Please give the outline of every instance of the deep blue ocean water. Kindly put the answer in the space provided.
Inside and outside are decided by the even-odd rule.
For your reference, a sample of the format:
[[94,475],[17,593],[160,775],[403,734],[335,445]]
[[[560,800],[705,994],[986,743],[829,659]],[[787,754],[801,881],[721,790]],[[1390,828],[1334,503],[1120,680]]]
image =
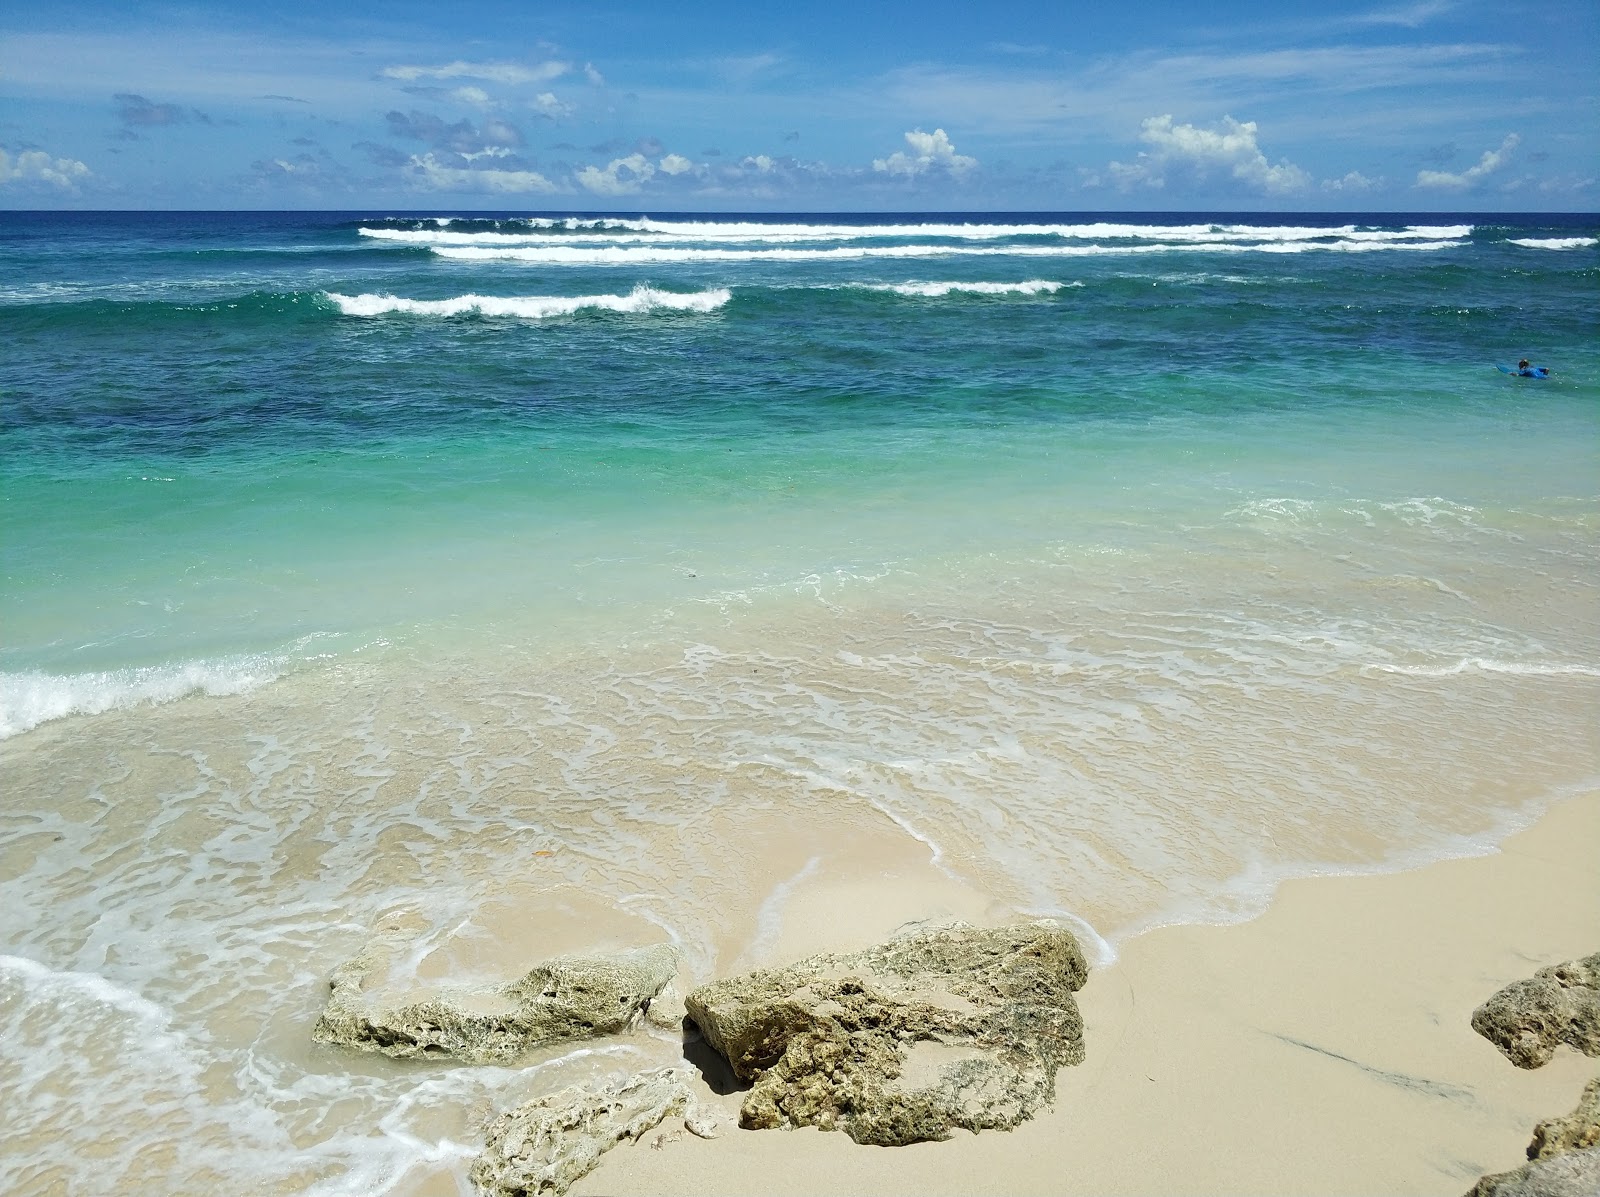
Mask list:
[[[0,804],[4,1105],[19,1114],[27,1178],[96,1191],[403,1192],[464,1168],[472,1143],[461,1109],[586,1076],[584,1060],[558,1055],[515,1079],[353,1064],[306,1041],[330,971],[382,915],[405,911],[442,945],[490,906],[612,940],[674,938],[691,985],[736,961],[760,964],[794,886],[844,868],[845,846],[907,846],[1008,910],[1070,917],[1103,957],[1142,926],[1249,916],[1288,875],[1392,867],[1483,849],[1560,795],[1600,777],[1600,238],[1595,215],[990,214],[609,216],[367,213],[0,213]],[[131,1127],[111,1163],[80,1170],[74,1102]],[[1547,381],[1498,372],[1523,356],[1553,370]],[[48,1095],[69,1060],[65,1104]]]

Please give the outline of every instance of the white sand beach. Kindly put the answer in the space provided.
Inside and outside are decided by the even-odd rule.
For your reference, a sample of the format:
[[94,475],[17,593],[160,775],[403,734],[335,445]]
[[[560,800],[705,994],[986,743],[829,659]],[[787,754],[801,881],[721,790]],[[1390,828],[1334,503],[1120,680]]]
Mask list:
[[[720,1137],[707,1142],[668,1127],[612,1152],[571,1192],[592,1197],[657,1194],[992,1193],[1454,1194],[1467,1190],[1480,1174],[1519,1165],[1535,1121],[1570,1109],[1598,1063],[1566,1049],[1536,1072],[1517,1069],[1469,1026],[1470,1011],[1499,988],[1542,967],[1593,952],[1600,927],[1600,793],[1564,801],[1493,854],[1387,875],[1322,877],[1288,882],[1263,916],[1241,925],[1164,927],[1134,938],[1080,993],[1089,1058],[1082,1066],[1061,1070],[1054,1110],[1011,1133],[988,1132],[902,1148],[866,1147],[834,1132],[737,1130],[737,1094],[716,1098],[726,1112]],[[947,913],[977,900],[903,876],[828,887],[794,897],[807,926],[830,926],[837,940],[871,936],[918,904]]]

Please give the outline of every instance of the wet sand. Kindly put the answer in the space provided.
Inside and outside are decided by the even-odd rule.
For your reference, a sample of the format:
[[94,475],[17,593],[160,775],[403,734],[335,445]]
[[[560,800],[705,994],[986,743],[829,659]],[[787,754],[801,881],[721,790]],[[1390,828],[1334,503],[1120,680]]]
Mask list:
[[[1054,1110],[1017,1130],[892,1149],[858,1146],[839,1133],[737,1130],[737,1093],[715,1098],[726,1112],[721,1137],[706,1142],[667,1128],[610,1154],[571,1192],[590,1195],[881,1193],[1347,1193],[1463,1193],[1480,1174],[1518,1165],[1535,1121],[1570,1109],[1600,1063],[1563,1048],[1543,1070],[1520,1071],[1470,1029],[1470,1011],[1501,986],[1544,966],[1594,952],[1600,932],[1600,791],[1563,801],[1493,854],[1387,875],[1301,879],[1285,884],[1265,914],[1247,924],[1156,928],[1123,944],[1116,962],[1094,972],[1080,998],[1086,1022],[1087,1063],[1060,1072]],[[888,874],[796,888],[777,955],[817,950],[816,927],[830,925],[841,942],[867,939],[909,912],[977,914],[981,900],[902,863]]]

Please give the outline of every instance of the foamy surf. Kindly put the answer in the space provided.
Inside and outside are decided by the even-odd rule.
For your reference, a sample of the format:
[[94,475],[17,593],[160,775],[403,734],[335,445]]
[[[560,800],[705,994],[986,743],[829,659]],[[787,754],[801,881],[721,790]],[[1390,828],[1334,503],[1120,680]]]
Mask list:
[[[537,220],[498,223],[490,230],[360,227],[357,233],[368,238],[420,245],[491,246],[578,244],[589,242],[768,243],[930,238],[959,241],[1048,238],[1075,241],[1160,241],[1198,244],[1351,241],[1376,243],[1465,239],[1473,233],[1473,225],[1414,225],[1396,229],[1365,228],[1357,226],[1149,225],[1122,223],[1003,223],[800,224],[753,222],[681,222],[642,218],[637,220]],[[505,231],[506,223],[527,231]]]
[[505,297],[469,294],[438,300],[419,300],[379,294],[344,295],[330,292],[326,296],[347,316],[372,317],[395,313],[422,316],[447,317],[470,315],[538,320],[571,315],[587,310],[640,315],[655,312],[712,312],[728,304],[732,292],[725,288],[682,294],[639,285],[626,295],[550,296]]
[[1053,294],[1067,287],[1083,287],[1081,282],[1064,283],[1057,281],[1035,279],[1012,283],[975,281],[935,281],[869,285],[865,289],[918,298],[942,298],[953,293],[984,295],[1028,295]]
[[1516,238],[1508,239],[1510,244],[1528,248],[1555,250],[1567,250],[1590,247],[1600,245],[1600,239],[1588,237],[1568,237],[1566,238]]
[[429,251],[441,257],[464,262],[517,261],[555,265],[621,265],[759,262],[840,262],[869,259],[908,259],[942,257],[987,257],[1080,258],[1188,252],[1227,253],[1302,253],[1331,252],[1358,253],[1405,250],[1426,252],[1457,248],[1468,243],[1462,240],[1388,241],[1345,239],[1327,242],[1307,241],[1175,243],[1158,242],[1116,245],[1050,245],[975,246],[930,244],[744,249],[725,247],[702,248],[658,245],[581,247],[561,245],[499,247],[431,245]]
[[279,678],[285,665],[279,657],[245,656],[214,660],[198,660],[178,664],[63,675],[29,671],[0,673],[0,740],[25,732],[43,723],[73,715],[95,715],[146,704],[160,704],[199,694],[216,697],[240,694]]

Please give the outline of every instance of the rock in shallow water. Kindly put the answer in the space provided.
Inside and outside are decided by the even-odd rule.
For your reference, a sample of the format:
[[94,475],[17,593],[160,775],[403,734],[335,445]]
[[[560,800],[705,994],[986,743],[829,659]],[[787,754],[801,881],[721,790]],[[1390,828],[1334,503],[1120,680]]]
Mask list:
[[1473,1012],[1471,1025],[1520,1068],[1537,1068],[1548,1062],[1562,1042],[1589,1056],[1600,1056],[1600,952],[1589,957],[1540,970],[1531,978],[1506,986]]
[[637,1139],[671,1116],[683,1116],[687,1128],[701,1137],[713,1137],[715,1124],[699,1110],[690,1089],[691,1071],[679,1068],[664,1068],[636,1075],[625,1081],[597,1087],[575,1087],[525,1103],[496,1117],[488,1128],[485,1150],[469,1171],[479,1190],[493,1197],[527,1197],[563,1193],[576,1180],[593,1169],[601,1155],[625,1139]]
[[1030,923],[987,930],[961,925],[917,932],[860,953],[816,956],[784,968],[764,970],[697,988],[685,999],[691,1018],[741,1078],[755,1080],[742,1106],[741,1125],[750,1128],[811,1125],[843,1130],[860,1143],[894,1145],[947,1137],[954,1126],[973,1131],[1014,1128],[1054,1098],[1056,1069],[1083,1060],[1083,1025],[1073,994],[1087,979],[1087,966],[1074,936],[1054,924]]
[[404,945],[400,935],[380,933],[365,950],[332,973],[330,998],[312,1033],[317,1042],[343,1045],[399,1058],[442,1057],[473,1063],[506,1063],[543,1043],[614,1033],[628,1028],[677,973],[677,950],[665,944],[607,954],[561,956],[546,961],[509,985],[471,989],[442,987],[418,999],[388,1001],[370,991],[387,976],[393,956]]

